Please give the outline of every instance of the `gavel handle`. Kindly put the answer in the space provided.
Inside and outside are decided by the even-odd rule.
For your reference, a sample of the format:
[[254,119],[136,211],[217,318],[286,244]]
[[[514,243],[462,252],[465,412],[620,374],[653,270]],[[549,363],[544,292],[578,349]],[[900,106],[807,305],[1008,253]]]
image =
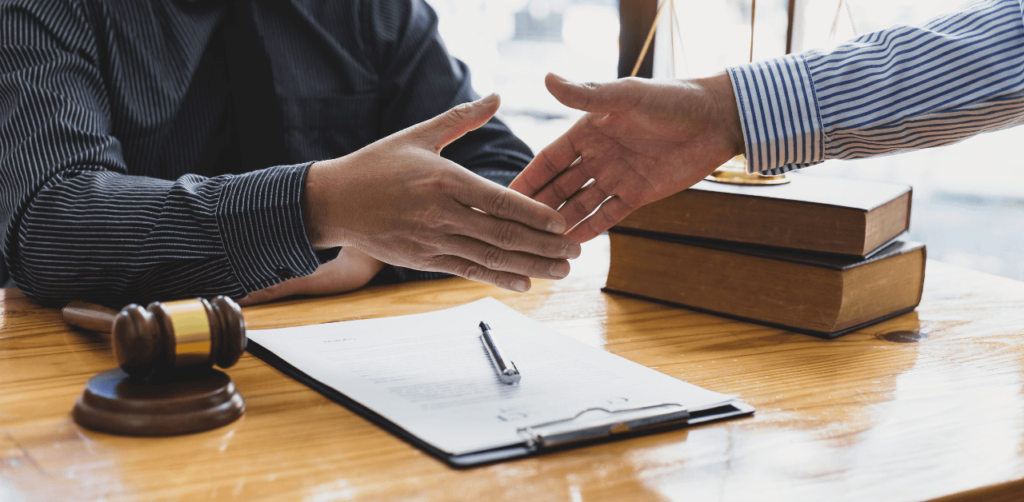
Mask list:
[[113,322],[119,311],[104,306],[78,301],[73,301],[65,306],[62,310],[62,314],[64,319],[67,324],[88,330],[110,334]]

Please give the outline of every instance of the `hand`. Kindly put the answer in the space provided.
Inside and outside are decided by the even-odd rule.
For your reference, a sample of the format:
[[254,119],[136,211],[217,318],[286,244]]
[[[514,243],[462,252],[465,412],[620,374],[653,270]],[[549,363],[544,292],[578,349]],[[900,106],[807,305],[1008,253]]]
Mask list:
[[285,281],[264,289],[252,292],[244,298],[238,301],[238,305],[245,306],[259,304],[294,295],[315,296],[336,294],[355,290],[364,286],[380,271],[384,264],[354,247],[344,247],[335,259],[318,267],[314,274]]
[[512,183],[511,188],[552,208],[559,208],[571,230],[568,235],[581,242],[590,240],[616,224],[638,207],[683,190],[698,182],[727,160],[744,151],[741,127],[729,77],[725,74],[698,80],[655,81],[630,78],[602,84],[578,84],[548,73],[545,83],[549,91],[566,106],[588,112],[564,134],[543,150]]
[[569,259],[580,256],[580,243],[562,234],[567,229],[565,219],[554,210],[519,193],[489,181],[439,156],[441,149],[464,134],[485,124],[496,112],[501,101],[494,95],[482,100],[458,106],[434,118],[389,136],[343,158],[314,163],[307,176],[304,205],[308,235],[315,247],[353,246],[386,263],[422,270],[446,272],[524,293],[530,288],[530,278],[561,279],[569,274]]

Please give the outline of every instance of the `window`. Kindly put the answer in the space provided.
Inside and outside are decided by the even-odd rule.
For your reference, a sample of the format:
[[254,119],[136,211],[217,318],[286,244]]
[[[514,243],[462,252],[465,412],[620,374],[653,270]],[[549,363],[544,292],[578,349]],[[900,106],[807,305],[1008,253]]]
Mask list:
[[554,72],[566,78],[582,81],[609,81],[617,77],[619,16],[618,0],[427,0],[439,15],[439,30],[450,53],[465,62],[471,69],[474,88],[482,95],[498,91],[503,101],[500,116],[536,153],[567,129],[583,114],[559,104],[546,90],[543,81],[547,72]]

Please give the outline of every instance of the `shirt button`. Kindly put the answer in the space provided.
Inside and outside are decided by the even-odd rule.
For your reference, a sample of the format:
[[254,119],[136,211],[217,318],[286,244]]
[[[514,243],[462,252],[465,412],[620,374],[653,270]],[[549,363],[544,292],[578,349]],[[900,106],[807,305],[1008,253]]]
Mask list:
[[283,280],[287,280],[294,277],[294,273],[290,269],[281,267],[275,272],[279,278]]

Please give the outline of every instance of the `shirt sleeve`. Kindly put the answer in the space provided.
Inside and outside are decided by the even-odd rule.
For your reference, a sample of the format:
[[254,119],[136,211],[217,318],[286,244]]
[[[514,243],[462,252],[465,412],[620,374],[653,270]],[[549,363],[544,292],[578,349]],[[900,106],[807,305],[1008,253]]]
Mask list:
[[[362,31],[370,37],[366,44],[380,76],[383,101],[382,120],[382,134],[388,135],[429,119],[459,104],[478,99],[479,95],[472,89],[469,69],[465,64],[449,55],[437,30],[438,18],[433,9],[422,0],[392,2],[364,1],[361,16]],[[507,187],[534,157],[531,150],[498,119],[494,118],[482,127],[465,135],[442,150],[442,156],[489,180]],[[442,273],[416,271],[397,267],[391,276],[400,281],[425,279],[450,276]]]
[[951,144],[974,135],[1013,126],[1024,121],[1024,18],[1020,0],[984,0],[972,2],[960,12],[939,17],[921,27],[897,26],[860,37],[833,50],[808,52],[728,69],[740,113],[749,172],[779,174],[832,159],[854,159]]
[[128,303],[222,294],[237,298],[292,277],[311,273],[321,264],[306,235],[300,204],[308,165],[281,166],[236,176],[203,177],[190,174],[173,181],[129,175],[118,139],[113,136],[107,86],[98,68],[98,54],[85,14],[63,2],[24,2],[20,8],[8,7],[0,9],[0,180],[0,220],[7,268],[18,287],[31,298],[51,306],[77,299],[118,307]]

